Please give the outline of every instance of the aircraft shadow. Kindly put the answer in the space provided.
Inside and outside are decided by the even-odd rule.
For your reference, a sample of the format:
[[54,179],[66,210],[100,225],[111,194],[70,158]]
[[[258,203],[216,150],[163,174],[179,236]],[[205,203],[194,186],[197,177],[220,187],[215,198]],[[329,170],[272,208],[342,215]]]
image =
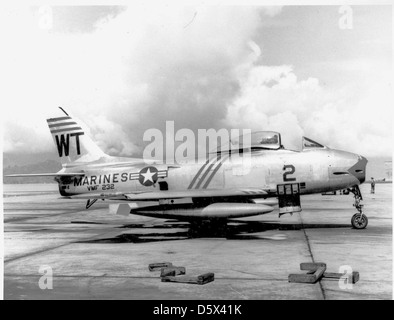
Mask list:
[[[130,232],[120,234],[114,237],[91,240],[83,240],[82,243],[139,243],[169,241],[175,241],[199,238],[217,237],[221,238],[225,238],[229,240],[269,240],[269,237],[265,237],[264,234],[256,235],[255,233],[265,232],[274,230],[283,231],[290,231],[306,229],[343,228],[351,229],[351,224],[309,224],[289,223],[289,224],[265,222],[247,221],[237,222],[232,221],[226,225],[214,225],[208,228],[206,224],[200,226],[192,225],[186,222],[182,223],[171,220],[167,220],[160,224],[151,225],[139,224],[129,224],[118,228],[123,229],[130,229]],[[171,232],[171,230],[180,230],[182,231]],[[168,230],[168,232],[162,232],[163,229]],[[136,229],[135,233],[131,232]]]

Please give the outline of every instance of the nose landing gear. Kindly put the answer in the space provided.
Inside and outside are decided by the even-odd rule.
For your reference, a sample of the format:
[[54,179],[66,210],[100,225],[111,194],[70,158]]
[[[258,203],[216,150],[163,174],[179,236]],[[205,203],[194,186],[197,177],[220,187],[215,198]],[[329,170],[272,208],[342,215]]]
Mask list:
[[354,194],[355,202],[353,205],[358,211],[358,213],[354,214],[352,218],[351,219],[351,223],[354,229],[365,229],[368,224],[368,220],[367,216],[363,213],[362,209],[363,205],[359,203],[363,200],[359,187],[357,185],[352,188],[348,190]]

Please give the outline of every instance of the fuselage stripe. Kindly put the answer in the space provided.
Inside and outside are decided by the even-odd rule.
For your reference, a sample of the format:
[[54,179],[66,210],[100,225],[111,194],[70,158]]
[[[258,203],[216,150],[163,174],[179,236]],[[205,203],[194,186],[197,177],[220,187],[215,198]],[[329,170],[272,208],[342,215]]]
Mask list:
[[205,171],[203,175],[196,186],[195,189],[198,189],[201,185],[205,179],[206,177],[209,173],[213,166],[217,164],[221,157],[220,153],[216,158],[216,159],[214,158],[212,163],[210,165]]
[[207,180],[203,186],[203,189],[206,189],[209,184],[213,178],[216,174],[218,170],[219,170],[223,163],[228,157],[227,155],[226,157],[222,158],[219,163],[214,170]]
[[188,188],[189,189],[193,188],[194,185],[197,179],[200,175],[204,169],[210,161],[210,159],[208,159],[203,166],[202,166],[194,177]]
[[196,186],[195,189],[198,189],[202,183],[205,178],[208,174],[211,169],[215,164],[217,162],[215,162],[211,164],[205,171],[203,175]]

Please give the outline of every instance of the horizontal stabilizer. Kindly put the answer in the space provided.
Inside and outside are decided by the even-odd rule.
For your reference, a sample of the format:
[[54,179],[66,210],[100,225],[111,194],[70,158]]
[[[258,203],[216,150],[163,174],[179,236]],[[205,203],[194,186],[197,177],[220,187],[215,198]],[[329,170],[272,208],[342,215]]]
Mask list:
[[57,172],[59,173],[43,173],[25,174],[15,174],[5,175],[5,177],[41,177],[39,176],[48,177],[67,177],[84,176],[85,174],[80,172],[76,173],[61,173]]

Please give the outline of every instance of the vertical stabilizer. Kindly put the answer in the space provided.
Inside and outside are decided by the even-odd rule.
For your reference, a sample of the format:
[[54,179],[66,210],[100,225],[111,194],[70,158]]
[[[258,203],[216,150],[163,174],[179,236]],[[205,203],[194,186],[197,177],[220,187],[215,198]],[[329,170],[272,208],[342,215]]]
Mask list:
[[65,115],[60,117],[47,119],[47,122],[51,133],[54,140],[57,151],[62,164],[65,164],[73,162],[89,162],[96,161],[104,157],[108,157],[93,141],[84,130],[79,121],[75,118],[70,116],[62,109]]

